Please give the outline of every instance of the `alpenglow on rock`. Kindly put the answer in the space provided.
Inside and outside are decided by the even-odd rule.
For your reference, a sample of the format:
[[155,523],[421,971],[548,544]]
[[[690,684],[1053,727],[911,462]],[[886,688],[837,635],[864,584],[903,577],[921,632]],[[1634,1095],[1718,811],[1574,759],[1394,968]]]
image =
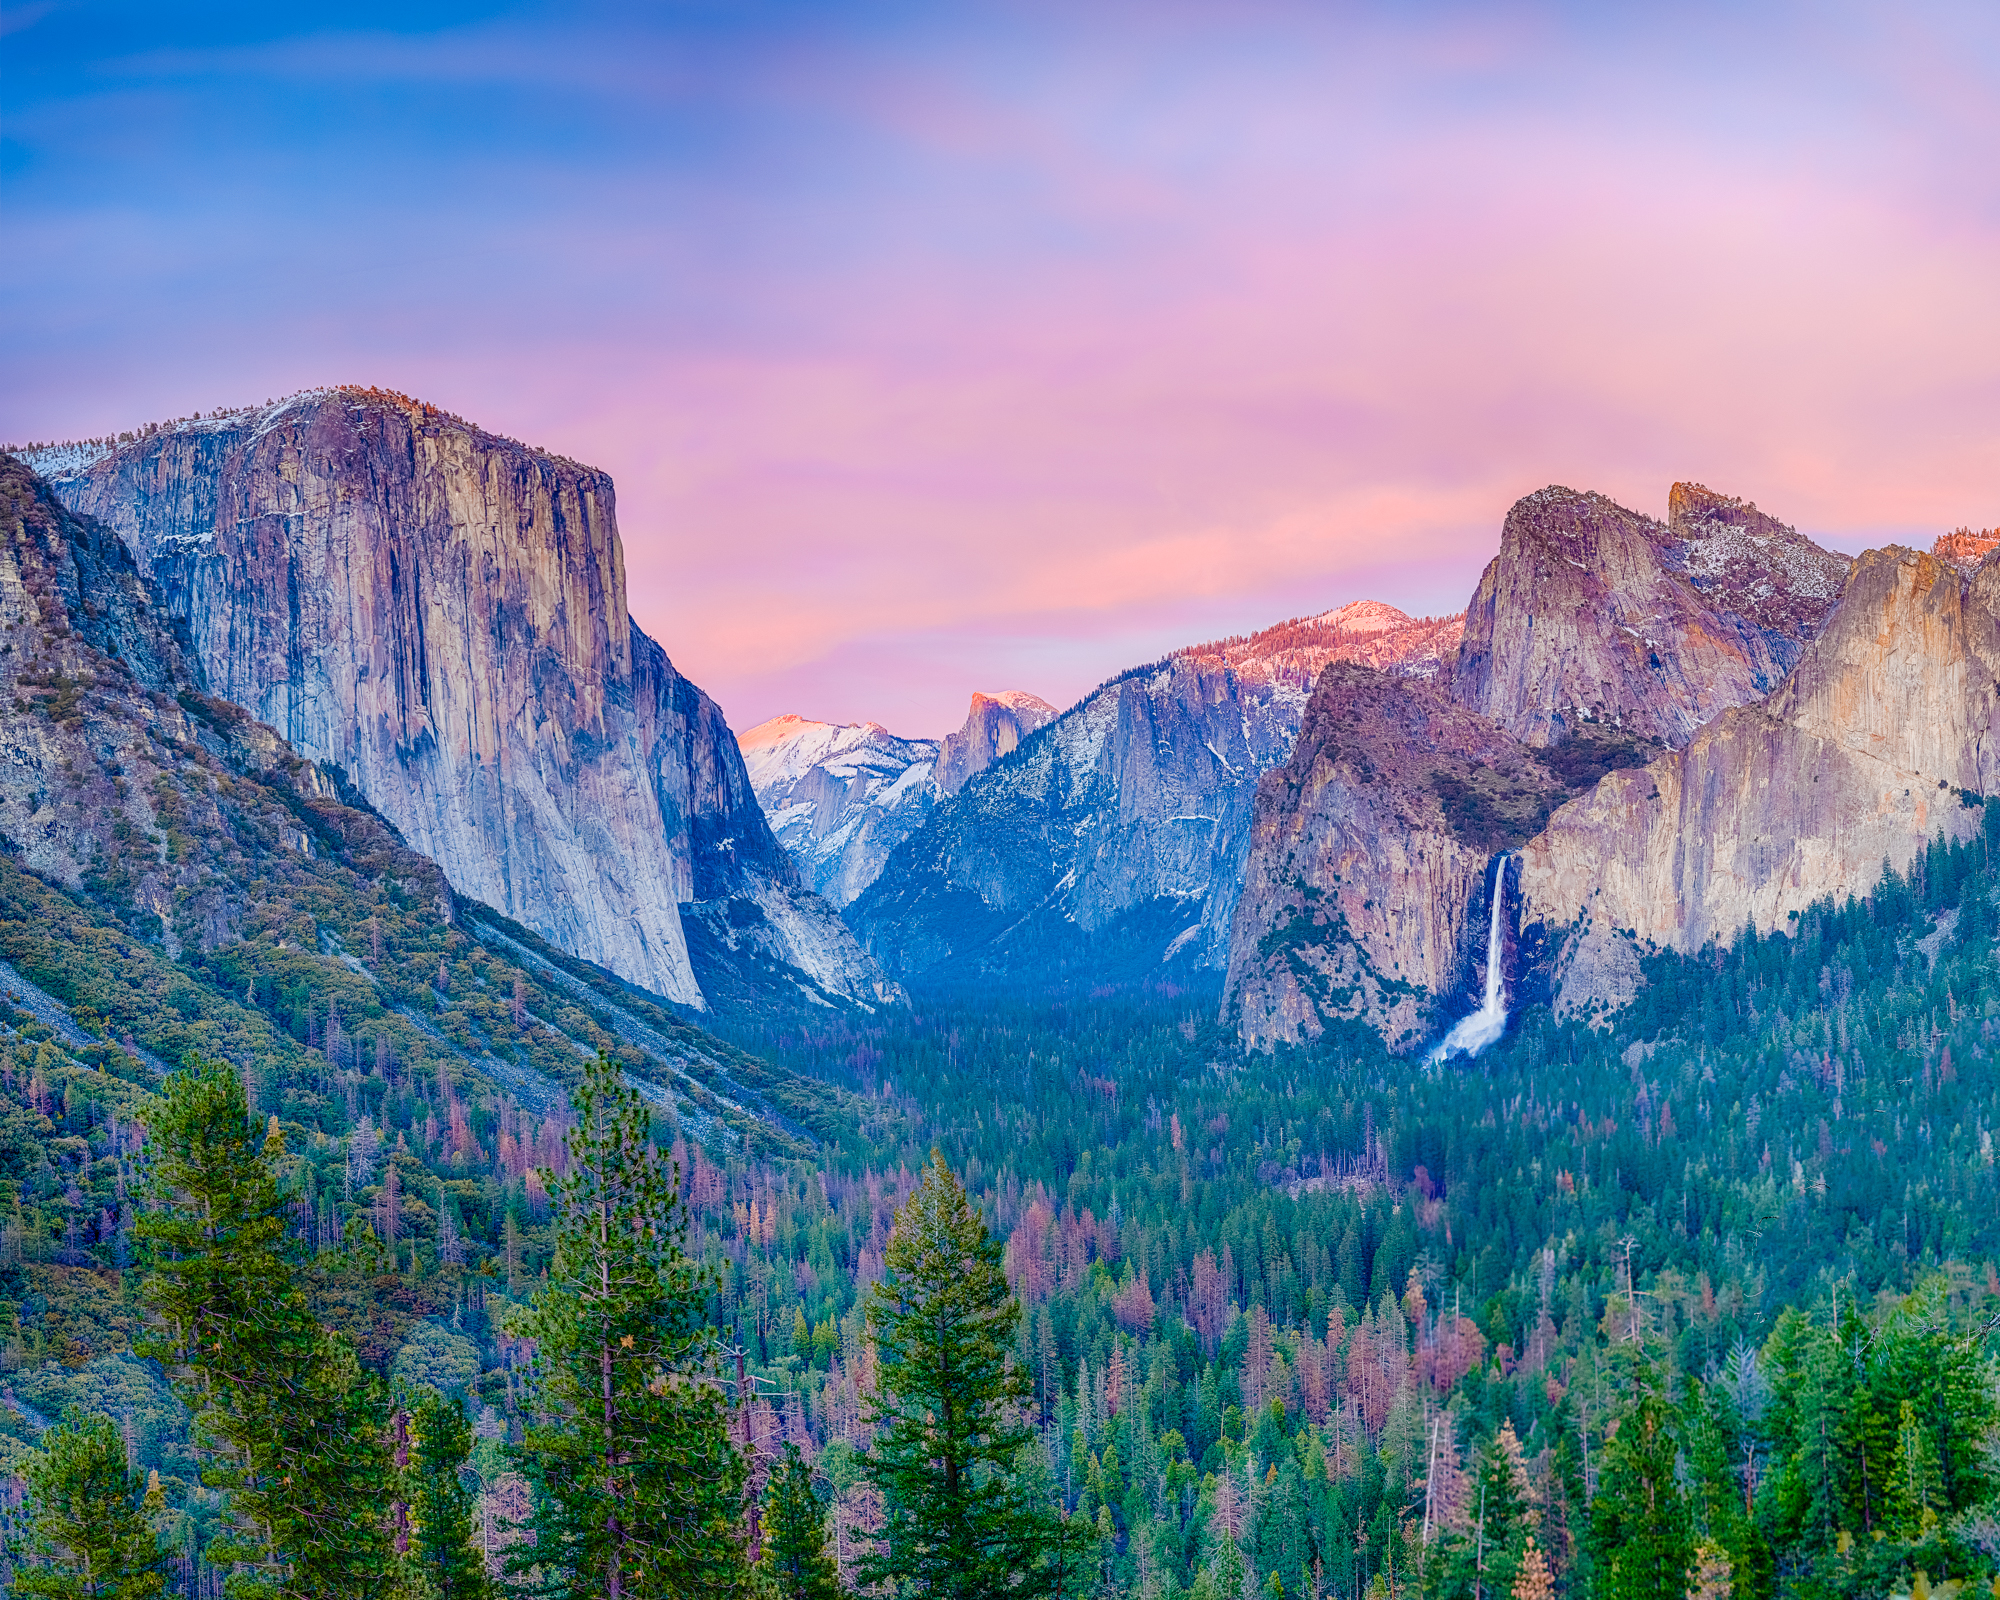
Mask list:
[[1556,811],[1545,831],[1522,850],[1523,921],[1541,922],[1557,936],[1556,1005],[1564,1013],[1622,1006],[1638,985],[1640,952],[1650,945],[1689,951],[1732,939],[1748,925],[1768,934],[1821,898],[1865,894],[1880,878],[1884,861],[1900,871],[1937,835],[1966,839],[1979,829],[1984,808],[1964,798],[2000,794],[2000,567],[1988,562],[1968,577],[1932,556],[1892,547],[1861,556],[1838,606],[1784,684],[1765,703],[1729,710],[1679,749],[1643,768],[1611,773],[1589,794]]
[[1047,702],[1022,690],[973,695],[966,723],[942,741],[898,738],[876,723],[832,724],[784,714],[747,731],[738,739],[753,788],[780,843],[790,852],[807,884],[837,906],[847,906],[875,880],[896,845],[919,829],[939,797],[953,793],[1057,714]]
[[893,847],[922,824],[934,802],[933,774],[939,747],[935,740],[899,739],[877,724],[831,724],[783,714],[739,735],[739,743],[752,787],[779,842],[790,852],[807,884],[838,907],[848,904],[875,879]]
[[1492,858],[1534,834],[1570,791],[1537,752],[1489,720],[1452,703],[1433,683],[1400,679],[1350,663],[1333,663],[1321,675],[1290,758],[1258,783],[1244,889],[1233,920],[1224,1009],[1248,1044],[1262,1046],[1317,1037],[1331,1018],[1362,1018],[1395,1049],[1414,1049],[1439,1034],[1457,998],[1484,985]]
[[992,695],[973,693],[966,721],[959,730],[946,736],[939,751],[933,788],[944,797],[958,792],[968,780],[1016,748],[1028,735],[1056,718],[1056,707],[1026,691],[1009,690]]
[[374,389],[310,391],[279,403],[147,428],[107,446],[30,453],[66,504],[115,528],[190,639],[210,690],[272,726],[303,754],[333,766],[457,887],[562,946],[674,1001],[704,1004],[681,913],[688,908],[721,931],[709,948],[737,947],[740,933],[834,993],[871,1001],[889,992],[828,905],[798,888],[796,870],[770,833],[721,712],[630,619],[611,480],[601,471],[489,434],[420,402]]
[[1524,497],[1507,513],[1500,552],[1486,568],[1466,614],[1464,639],[1449,674],[1452,697],[1535,746],[1556,745],[1585,723],[1606,720],[1639,736],[1679,746],[1720,711],[1764,698],[1790,669],[1839,596],[1850,563],[1747,504],[1690,484],[1675,484],[1665,524],[1597,495],[1554,486]]
[[1330,660],[1368,660],[1417,677],[1430,676],[1457,642],[1459,619],[1411,619],[1390,608],[1366,603],[1188,650],[1114,678],[938,804],[925,825],[894,851],[880,876],[847,912],[871,949],[894,974],[1138,982],[1166,970],[1217,973],[1227,962],[1228,932],[1248,850],[1251,796],[1259,775],[1288,756],[1315,677]]
[[[1333,1017],[1364,1019],[1399,1049],[1434,1040],[1467,994],[1482,987],[1494,854],[1527,846],[1509,892],[1523,897],[1551,871],[1538,854],[1563,818],[1585,815],[1600,796],[1632,787],[1637,769],[1692,737],[1699,747],[1711,718],[1762,699],[1805,656],[1836,605],[1850,565],[1745,503],[1685,482],[1672,486],[1664,525],[1598,495],[1551,487],[1516,503],[1466,616],[1464,638],[1440,685],[1379,677],[1342,664],[1324,671],[1292,758],[1260,783],[1243,896],[1235,913],[1224,1010],[1252,1045],[1311,1038]],[[1571,898],[1593,888],[1593,862],[1615,852],[1609,828],[1561,879]],[[1574,945],[1580,974],[1601,958],[1596,944]]]

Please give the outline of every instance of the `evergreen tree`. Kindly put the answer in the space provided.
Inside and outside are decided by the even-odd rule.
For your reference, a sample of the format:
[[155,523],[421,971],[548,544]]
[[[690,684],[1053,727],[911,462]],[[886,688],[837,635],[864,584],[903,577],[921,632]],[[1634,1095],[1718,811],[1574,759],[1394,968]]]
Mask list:
[[534,1542],[510,1558],[510,1570],[533,1579],[544,1594],[570,1597],[720,1595],[737,1592],[746,1576],[738,1538],[744,1468],[729,1438],[718,1387],[708,1380],[713,1338],[705,1308],[712,1281],[685,1253],[686,1216],[673,1174],[649,1142],[649,1118],[643,1098],[623,1084],[618,1064],[602,1054],[588,1067],[575,1099],[578,1122],[566,1139],[570,1172],[559,1181],[546,1171],[557,1207],[554,1256],[546,1280],[515,1328],[537,1345],[530,1386],[535,1419],[516,1455],[535,1492]]
[[940,1155],[935,1152],[922,1180],[897,1214],[885,1261],[888,1273],[872,1294],[868,1315],[876,1349],[875,1444],[866,1468],[884,1500],[886,1551],[860,1563],[864,1582],[890,1584],[900,1595],[963,1599],[1045,1592],[1055,1580],[1049,1556],[1059,1532],[1053,1510],[1015,1479],[1015,1455],[1033,1437],[1020,1419],[1034,1397],[1029,1375],[1008,1359],[1019,1311],[1002,1271],[1001,1251]]
[[142,1600],[165,1593],[165,1559],[142,1503],[146,1490],[145,1477],[130,1472],[120,1431],[108,1417],[70,1411],[61,1424],[46,1433],[24,1469],[28,1500],[26,1537],[14,1552],[28,1562],[14,1577],[13,1594],[45,1600]]
[[764,1520],[765,1547],[760,1561],[766,1589],[783,1600],[838,1600],[842,1592],[833,1561],[825,1550],[825,1505],[813,1486],[812,1472],[794,1444],[788,1442],[771,1476],[766,1497]]
[[1668,1406],[1656,1395],[1648,1393],[1622,1422],[1607,1448],[1601,1490],[1591,1502],[1589,1536],[1595,1590],[1601,1600],[1683,1600],[1692,1553],[1687,1503],[1676,1477],[1677,1447]]
[[1487,1446],[1480,1463],[1477,1496],[1478,1589],[1483,1595],[1510,1593],[1539,1520],[1526,1468],[1525,1453],[1510,1421],[1503,1421]]
[[489,1590],[482,1561],[473,1544],[473,1497],[459,1476],[472,1449],[471,1429],[459,1404],[427,1388],[409,1412],[410,1460],[405,1496],[410,1520],[409,1560],[439,1600],[482,1600]]
[[228,1064],[192,1058],[165,1086],[147,1119],[155,1155],[148,1190],[154,1209],[140,1218],[138,1231],[154,1252],[146,1296],[162,1331],[141,1348],[167,1365],[194,1414],[195,1437],[210,1456],[202,1480],[228,1492],[235,1533],[210,1545],[210,1560],[238,1565],[233,1594],[362,1598],[384,1592],[392,1563],[381,1512],[389,1478],[382,1385],[361,1369],[350,1344],[318,1326],[284,1256],[286,1203],[273,1170],[286,1154],[275,1117],[261,1144],[253,1130],[242,1082]]
[[1929,1434],[1917,1420],[1913,1404],[1907,1400],[1899,1404],[1894,1454],[1889,1484],[1888,1503],[1898,1535],[1913,1542],[1925,1539],[1938,1524],[1938,1506],[1941,1498],[1936,1452]]

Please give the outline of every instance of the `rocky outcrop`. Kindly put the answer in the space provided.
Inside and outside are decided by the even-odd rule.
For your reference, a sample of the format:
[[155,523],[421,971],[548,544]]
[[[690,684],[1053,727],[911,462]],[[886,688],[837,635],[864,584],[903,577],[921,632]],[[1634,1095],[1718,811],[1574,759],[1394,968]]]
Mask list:
[[722,714],[630,620],[610,479],[597,470],[486,433],[421,403],[373,390],[340,389],[147,430],[105,449],[47,456],[64,503],[114,526],[162,597],[213,691],[272,726],[301,753],[332,765],[458,888],[569,950],[681,1004],[703,1004],[679,908],[754,902],[795,966],[853,999],[886,993],[831,911],[802,893],[792,863],[769,832]]
[[838,907],[851,903],[878,875],[893,848],[923,824],[937,796],[932,780],[939,749],[937,741],[896,738],[878,724],[830,724],[787,715],[766,721],[738,737],[751,784],[777,838],[798,865],[806,884]]
[[1769,933],[1822,897],[1866,893],[1886,862],[1900,869],[1938,832],[1957,839],[1975,831],[1981,812],[1961,798],[2000,792],[2000,566],[1983,565],[1969,580],[1935,557],[1892,548],[1861,557],[1835,610],[1783,685],[1764,703],[1728,710],[1681,748],[1640,769],[1611,774],[1588,795],[1562,808],[1522,853],[1523,918],[1557,935],[1557,1005],[1564,1013],[1614,1007],[1630,997],[1646,947],[1697,950],[1752,926]]
[[1937,538],[1932,547],[1932,555],[1963,573],[1969,573],[1996,549],[2000,549],[2000,529],[1973,530],[1967,527],[1961,527]]
[[968,780],[1014,750],[1026,736],[1056,718],[1056,708],[1031,693],[1016,690],[990,695],[974,692],[966,720],[960,729],[946,736],[937,754],[933,787],[938,795],[956,794]]
[[1290,758],[1257,784],[1247,878],[1231,930],[1224,1010],[1252,1046],[1317,1037],[1332,1018],[1363,1018],[1394,1047],[1410,1048],[1431,1037],[1458,995],[1483,983],[1492,856],[1535,833],[1567,791],[1561,778],[1537,759],[1537,753],[1490,721],[1453,703],[1434,685],[1337,662],[1321,675]]
[[1679,746],[1721,711],[1761,699],[1781,681],[1836,600],[1849,563],[1746,504],[1690,484],[1676,484],[1670,494],[1670,520],[1665,525],[1599,495],[1552,486],[1518,501],[1506,517],[1500,552],[1485,570],[1466,616],[1464,637],[1449,676],[1452,696],[1533,745],[1555,746],[1588,722],[1607,722],[1643,737]]
[[1289,755],[1314,680],[1329,661],[1367,655],[1421,676],[1456,639],[1456,619],[1409,619],[1387,607],[1301,619],[1254,635],[1191,648],[1112,680],[939,803],[924,827],[896,849],[876,883],[849,908],[849,919],[891,972],[1113,982],[1221,972],[1249,845],[1251,802],[1257,778]]

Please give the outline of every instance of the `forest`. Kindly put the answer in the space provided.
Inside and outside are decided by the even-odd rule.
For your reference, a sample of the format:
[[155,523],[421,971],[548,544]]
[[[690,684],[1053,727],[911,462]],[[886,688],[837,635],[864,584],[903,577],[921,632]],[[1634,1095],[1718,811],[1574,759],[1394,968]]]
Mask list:
[[[1780,935],[1648,962],[1638,1000],[1595,1024],[1528,1007],[1485,1055],[1432,1068],[1338,1028],[1309,1047],[1245,1056],[1203,990],[917,995],[907,1012],[744,1013],[707,1020],[713,1039],[462,907],[444,920],[383,872],[322,880],[311,926],[178,960],[134,943],[114,915],[0,862],[0,1171],[1,1455],[19,1593],[858,1593],[1451,1597],[2000,1594],[1996,1105],[2000,807],[1977,838],[1931,849],[1864,899],[1818,906]],[[607,1556],[600,1498],[578,1502],[595,1403],[575,1364],[594,1336],[630,1390],[631,1459],[679,1464],[628,1494],[675,1527],[673,1559]],[[891,1336],[927,1279],[917,1244],[939,1238],[990,1273],[944,1274],[930,1292],[984,1295],[950,1323],[985,1377],[964,1405],[964,1473],[908,1404],[930,1370]],[[188,1233],[191,1151],[236,1140],[263,1228],[252,1260]],[[79,1589],[58,1522],[84,1486],[123,1517],[152,1587]],[[620,1346],[575,1308],[592,1206],[630,1217]],[[192,1331],[234,1293],[246,1323],[220,1342]],[[295,1374],[297,1416],[272,1398],[270,1372]],[[204,1085],[208,1134],[182,1102]]]

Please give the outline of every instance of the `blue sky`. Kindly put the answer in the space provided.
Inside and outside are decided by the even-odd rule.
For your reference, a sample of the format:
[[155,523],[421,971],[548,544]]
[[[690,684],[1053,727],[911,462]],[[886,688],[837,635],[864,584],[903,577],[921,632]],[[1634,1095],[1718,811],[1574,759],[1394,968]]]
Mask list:
[[81,436],[336,381],[383,384],[613,471],[638,618],[743,727],[781,710],[939,733],[974,689],[1029,688],[1059,702],[1163,648],[1373,596],[1428,612],[1462,606],[1513,497],[1558,480],[1658,512],[1675,477],[1744,495],[1844,548],[2000,521],[2000,21],[1991,6],[1170,6],[145,7],[55,3],[0,12],[1,437]]

